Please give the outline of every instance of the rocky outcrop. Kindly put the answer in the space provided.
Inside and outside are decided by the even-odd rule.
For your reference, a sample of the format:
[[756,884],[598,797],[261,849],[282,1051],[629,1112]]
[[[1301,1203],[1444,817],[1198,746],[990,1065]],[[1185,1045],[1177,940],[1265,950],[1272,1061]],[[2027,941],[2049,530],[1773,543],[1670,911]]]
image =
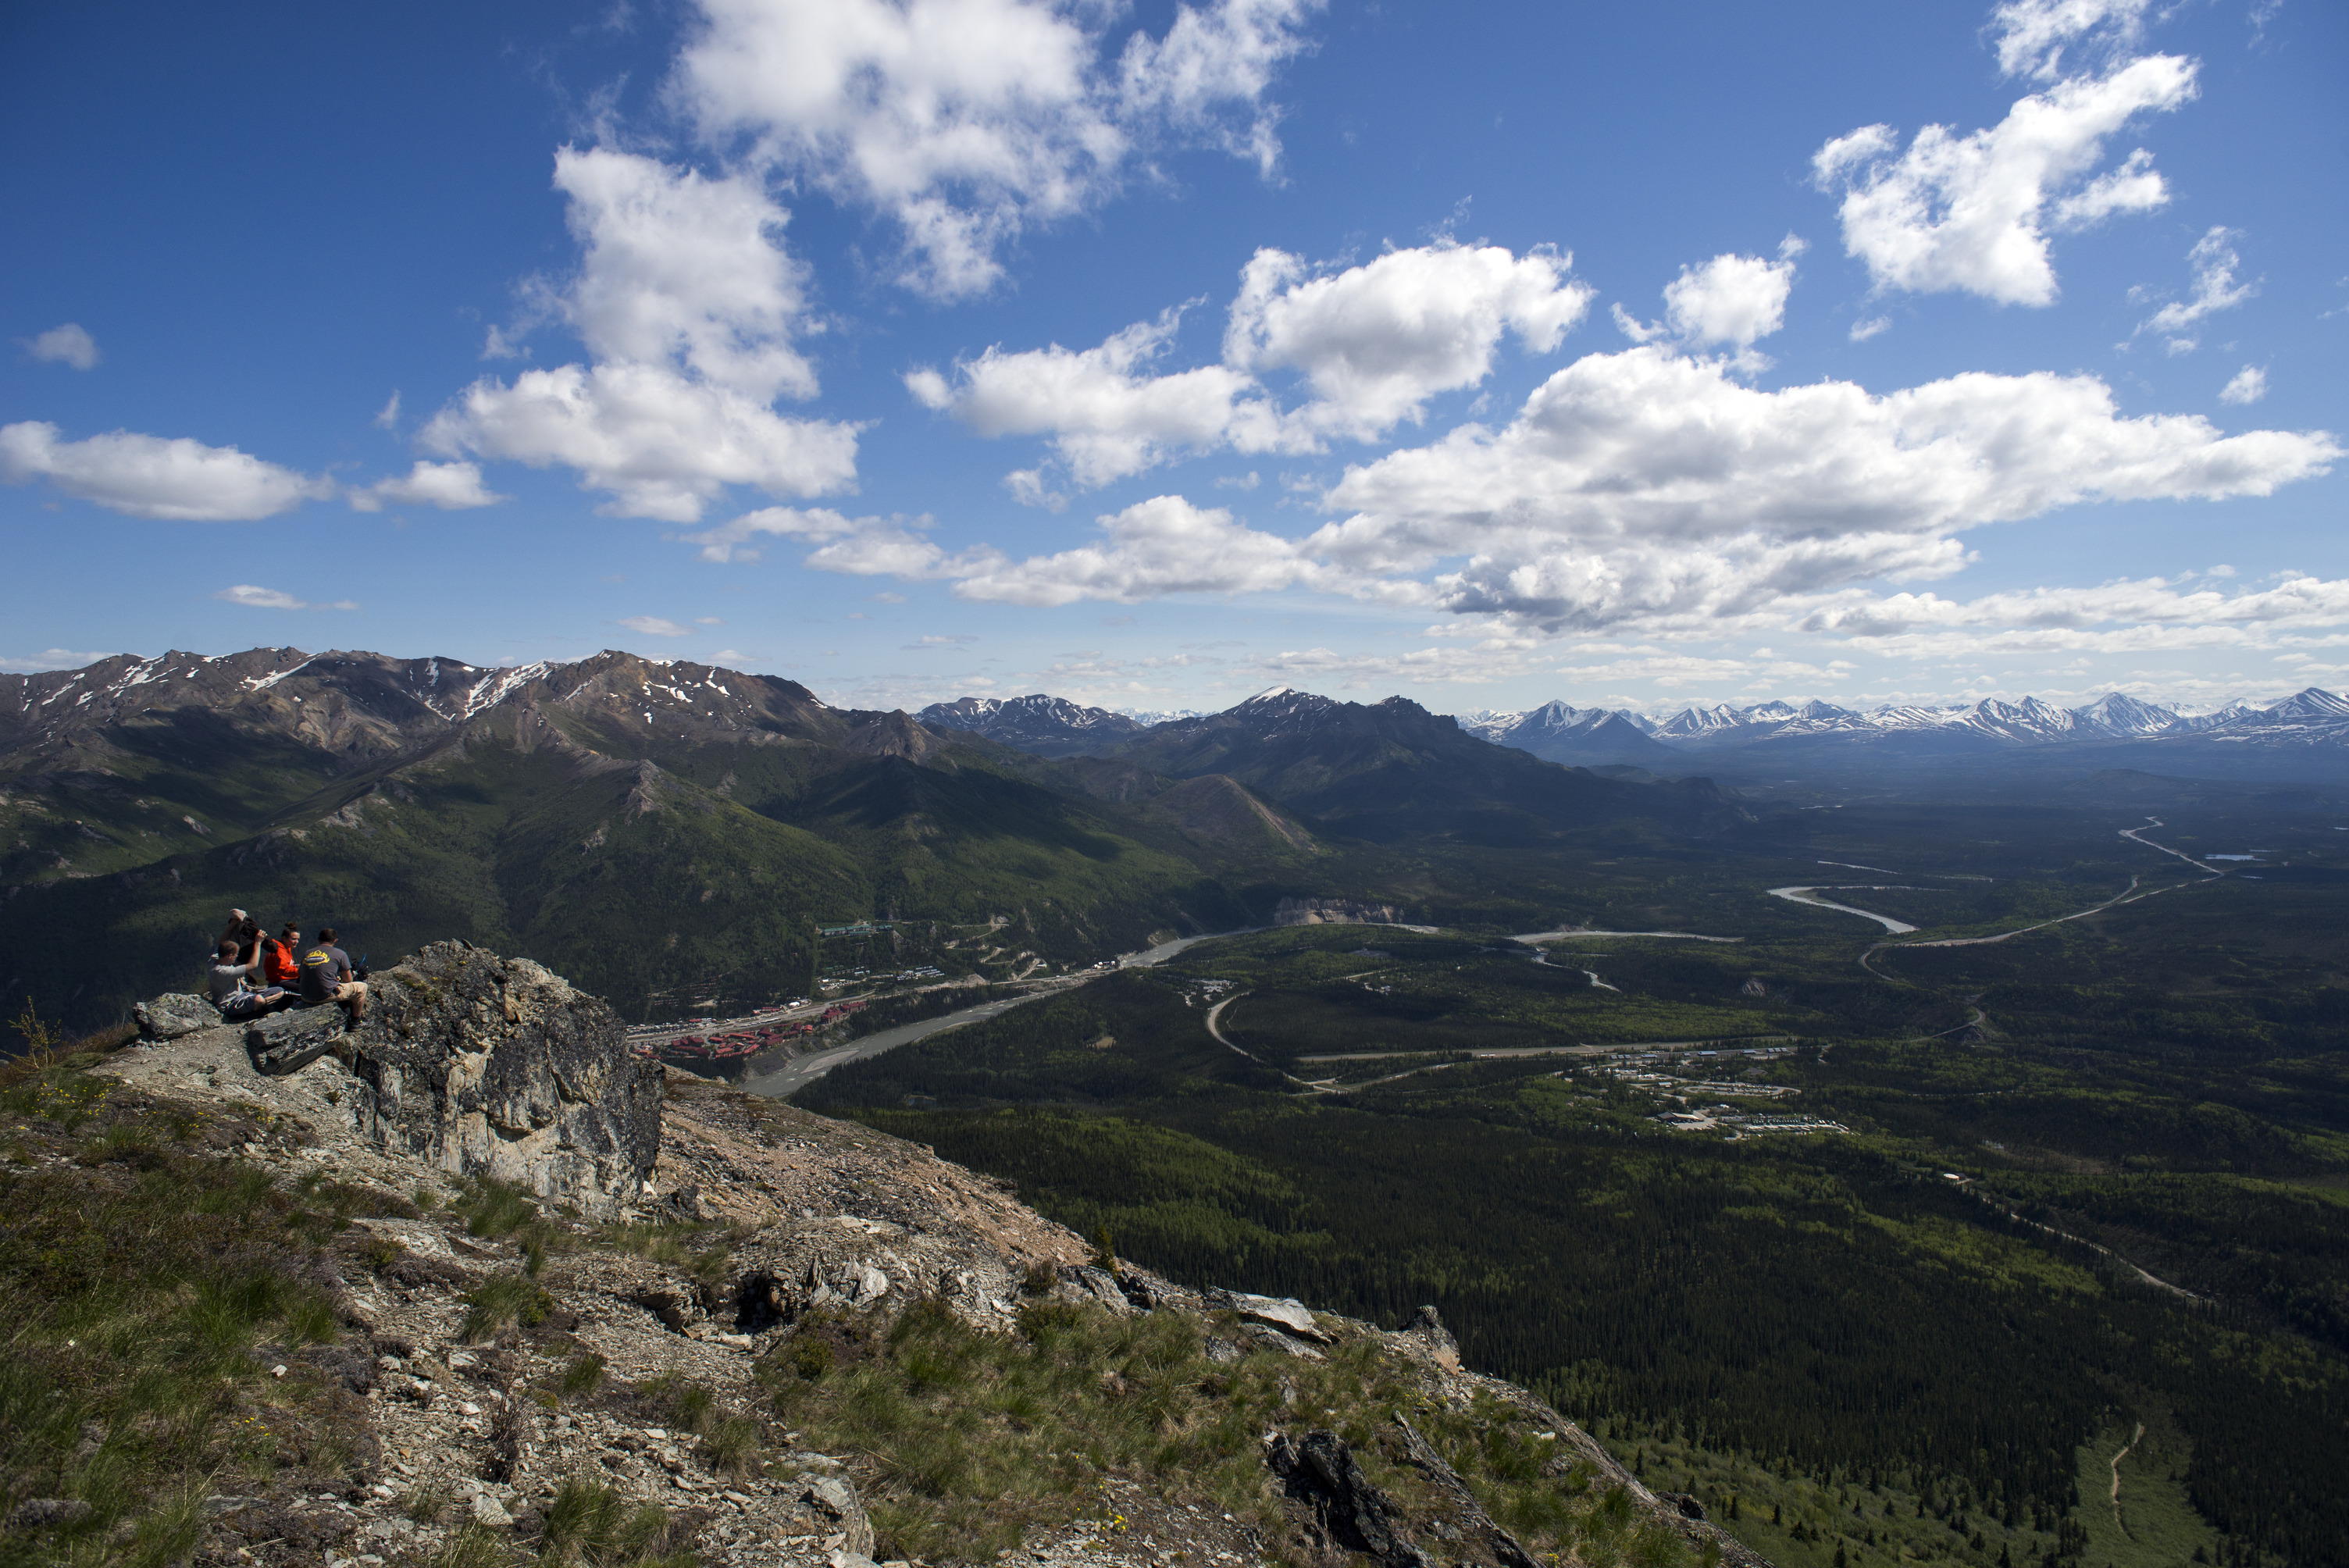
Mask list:
[[753,1335],[794,1324],[807,1313],[827,1309],[843,1313],[895,1312],[926,1296],[935,1296],[976,1327],[1009,1328],[1016,1315],[1019,1280],[993,1250],[951,1232],[917,1233],[887,1221],[842,1214],[815,1219],[788,1220],[761,1231],[735,1253],[730,1298],[712,1302],[715,1310],[730,1316],[735,1332]]
[[[672,1512],[671,1528],[713,1568],[865,1568],[886,1540],[862,1491],[874,1473],[772,1422],[775,1380],[881,1369],[905,1314],[921,1334],[940,1307],[981,1331],[1016,1336],[1107,1312],[1133,1347],[1196,1346],[1182,1384],[1206,1400],[1250,1398],[1269,1423],[1252,1487],[1273,1513],[1237,1519],[1180,1476],[1100,1477],[1081,1515],[1034,1529],[1021,1544],[1038,1568],[1265,1558],[1277,1533],[1295,1562],[1360,1553],[1377,1563],[1534,1568],[1560,1539],[1528,1531],[1535,1557],[1478,1496],[1474,1442],[1438,1451],[1446,1411],[1513,1425],[1552,1443],[1541,1473],[1577,1493],[1619,1494],[1635,1515],[1728,1568],[1769,1567],[1676,1495],[1657,1498],[1585,1432],[1526,1391],[1462,1369],[1458,1346],[1432,1306],[1398,1332],[1312,1310],[1292,1299],[1185,1285],[1093,1249],[1017,1201],[1014,1189],[883,1133],[658,1069],[626,1052],[610,1013],[536,965],[444,943],[378,976],[366,1025],[348,1031],[332,1006],[272,1017],[249,1031],[219,1026],[115,1056],[103,1066],[136,1093],[195,1108],[207,1148],[306,1190],[321,1177],[377,1201],[336,1246],[337,1314],[357,1338],[286,1358],[331,1370],[365,1407],[364,1449],[392,1474],[308,1515],[321,1554],[429,1560],[467,1527],[529,1542],[559,1485],[581,1474]],[[681,1253],[674,1233],[640,1251],[603,1229],[542,1213],[572,1245],[475,1233],[459,1175],[500,1174],[561,1202],[649,1220],[714,1222]],[[277,1504],[243,1497],[207,1504],[211,1562],[292,1539]],[[1115,1399],[1149,1397],[1149,1367],[1118,1354],[1098,1367],[1098,1386]],[[493,1282],[542,1292],[535,1316],[475,1320]],[[1348,1408],[1347,1381],[1373,1365],[1402,1391],[1376,1415]],[[744,1465],[721,1431],[758,1429],[771,1462]],[[706,1420],[661,1391],[692,1387]],[[403,1500],[447,1498],[438,1516]],[[1351,1415],[1372,1435],[1349,1448]],[[1103,1537],[1103,1514],[1133,1532]]]
[[367,1020],[349,1038],[347,1065],[363,1085],[359,1130],[380,1146],[450,1171],[503,1181],[589,1213],[608,1212],[638,1198],[660,1146],[661,1067],[629,1051],[618,1019],[609,1007],[529,959],[504,958],[462,942],[432,944],[371,982]]
[[1400,906],[1344,900],[1289,897],[1281,899],[1275,908],[1273,923],[1279,926],[1317,924],[1321,923],[1410,924],[1408,912]]
[[1438,1568],[1438,1563],[1413,1542],[1402,1511],[1366,1476],[1343,1440],[1329,1430],[1314,1430],[1294,1444],[1286,1434],[1275,1432],[1268,1445],[1267,1464],[1282,1481],[1288,1497],[1310,1511],[1324,1546],[1366,1553],[1381,1568]]
[[340,1006],[326,1006],[275,1014],[244,1026],[244,1047],[255,1068],[265,1075],[276,1077],[295,1072],[330,1052],[347,1048],[347,1017]]
[[246,1026],[225,1026],[202,997],[167,995],[138,1006],[141,1031],[154,1048],[193,1047],[199,1057],[216,1058],[241,1047],[253,1069],[265,1078],[296,1078],[325,1057],[349,1085],[329,1099],[341,1133],[398,1160],[419,1161],[451,1175],[496,1179],[592,1216],[605,1216],[642,1198],[660,1151],[663,1070],[657,1061],[632,1054],[611,1008],[530,960],[502,957],[460,941],[431,944],[372,980],[365,1022],[353,1029],[340,1006],[321,1006],[274,1014]]
[[167,994],[137,1005],[132,1010],[142,1039],[150,1041],[178,1039],[203,1029],[219,1027],[222,1020],[219,1010],[202,996],[191,994]]

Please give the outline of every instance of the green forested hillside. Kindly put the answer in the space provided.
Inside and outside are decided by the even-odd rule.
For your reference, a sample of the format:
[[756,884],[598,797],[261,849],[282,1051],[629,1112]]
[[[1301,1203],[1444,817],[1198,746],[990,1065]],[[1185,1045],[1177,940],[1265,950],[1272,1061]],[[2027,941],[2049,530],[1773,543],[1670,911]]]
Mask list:
[[[1858,966],[1870,938],[1822,936],[1816,913],[1807,941],[1775,932],[1734,944],[1596,938],[1552,947],[1547,966],[1495,940],[1335,927],[1203,944],[1177,961],[837,1070],[801,1094],[1018,1182],[1028,1201],[1180,1277],[1309,1298],[1393,1323],[1434,1301],[1477,1364],[1540,1389],[1666,1483],[1697,1488],[1778,1561],[2151,1563],[2349,1561],[2349,1039],[2329,1025],[2345,991],[2338,953],[2308,933],[2299,889],[2244,886],[2200,905],[2184,895],[2001,944],[1872,954],[1889,974],[1954,965],[1950,980],[1883,979]],[[1668,1132],[1649,1118],[1661,1101],[1588,1055],[1466,1060],[1464,1050],[1680,1037],[1735,1043],[1792,1034],[1794,1053],[1686,1069],[1795,1095],[1744,1103],[1834,1120],[1848,1134],[1800,1139]],[[2116,1508],[2081,1478],[2101,1473],[2139,1421],[2157,1435]],[[2061,903],[2054,882],[2009,904]],[[1749,905],[1716,901],[1716,926]]]

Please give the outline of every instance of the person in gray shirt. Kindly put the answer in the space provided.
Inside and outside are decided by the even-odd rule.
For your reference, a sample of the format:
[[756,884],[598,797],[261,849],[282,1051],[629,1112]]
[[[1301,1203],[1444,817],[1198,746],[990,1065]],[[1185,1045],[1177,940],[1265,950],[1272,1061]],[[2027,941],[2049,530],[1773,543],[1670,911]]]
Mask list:
[[354,1027],[361,1021],[365,1008],[367,985],[356,978],[348,955],[336,944],[338,933],[331,926],[320,929],[317,941],[300,954],[301,992],[308,1006],[332,1001],[345,1006]]
[[218,944],[215,962],[209,973],[211,998],[227,1017],[246,1017],[289,999],[284,988],[254,985],[262,975],[260,962],[239,963],[240,951],[236,941],[224,939]]

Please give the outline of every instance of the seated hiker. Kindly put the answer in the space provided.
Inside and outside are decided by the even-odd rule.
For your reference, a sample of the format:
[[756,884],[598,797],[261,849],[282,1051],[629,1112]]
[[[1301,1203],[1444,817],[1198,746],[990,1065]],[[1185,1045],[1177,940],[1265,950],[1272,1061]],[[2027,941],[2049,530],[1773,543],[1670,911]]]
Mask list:
[[255,1016],[292,999],[290,994],[279,986],[254,986],[249,983],[260,974],[258,965],[239,962],[240,951],[235,940],[224,937],[217,945],[216,959],[209,976],[212,1000],[226,1018],[234,1019]]
[[284,925],[277,938],[261,938],[259,960],[263,978],[267,985],[293,988],[298,987],[301,971],[295,957],[302,935],[295,923],[289,921]]
[[310,1006],[332,1001],[345,1006],[355,1027],[364,1016],[367,985],[356,978],[347,954],[336,944],[338,934],[333,926],[321,927],[317,941],[301,954],[301,994]]
[[236,950],[234,963],[249,965],[255,962],[261,936],[259,923],[243,909],[231,909],[229,920],[218,939],[221,944],[233,943]]

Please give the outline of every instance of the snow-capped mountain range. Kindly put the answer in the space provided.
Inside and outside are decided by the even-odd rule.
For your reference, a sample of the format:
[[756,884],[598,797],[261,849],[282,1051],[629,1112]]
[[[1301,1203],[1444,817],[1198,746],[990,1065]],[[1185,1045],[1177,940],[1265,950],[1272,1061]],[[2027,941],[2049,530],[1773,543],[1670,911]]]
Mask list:
[[[1469,712],[1449,720],[1470,737],[1573,766],[1631,765],[1667,773],[1767,764],[1836,770],[1847,766],[1939,766],[1966,758],[2078,757],[2089,768],[2178,765],[2184,771],[2298,775],[2313,761],[2325,772],[2349,763],[2349,699],[2313,687],[2265,706],[2239,702],[2199,715],[2114,692],[2079,707],[2064,707],[2033,696],[1952,706],[1885,705],[1861,711],[1822,701],[1696,705],[1661,714],[1552,702],[1522,712]],[[925,708],[916,717],[933,729],[965,730],[1042,756],[1106,755],[1229,715],[1270,733],[1332,708],[1332,699],[1278,686],[1217,715],[1113,712],[1040,693],[1017,698],[969,697]]]
[[1797,707],[1778,700],[1740,707],[1724,703],[1687,707],[1661,718],[1629,709],[1577,708],[1559,701],[1520,712],[1477,712],[1458,717],[1460,727],[1485,739],[1547,755],[1640,749],[1628,736],[1635,731],[1658,756],[1816,738],[1865,739],[1900,736],[2039,745],[2097,741],[2191,740],[2276,746],[2349,746],[2349,699],[2312,686],[2264,707],[2240,701],[2199,716],[2114,692],[2080,708],[2065,708],[2028,696],[2017,703],[1996,698],[1946,707],[1886,705],[1861,712],[1815,700]]

